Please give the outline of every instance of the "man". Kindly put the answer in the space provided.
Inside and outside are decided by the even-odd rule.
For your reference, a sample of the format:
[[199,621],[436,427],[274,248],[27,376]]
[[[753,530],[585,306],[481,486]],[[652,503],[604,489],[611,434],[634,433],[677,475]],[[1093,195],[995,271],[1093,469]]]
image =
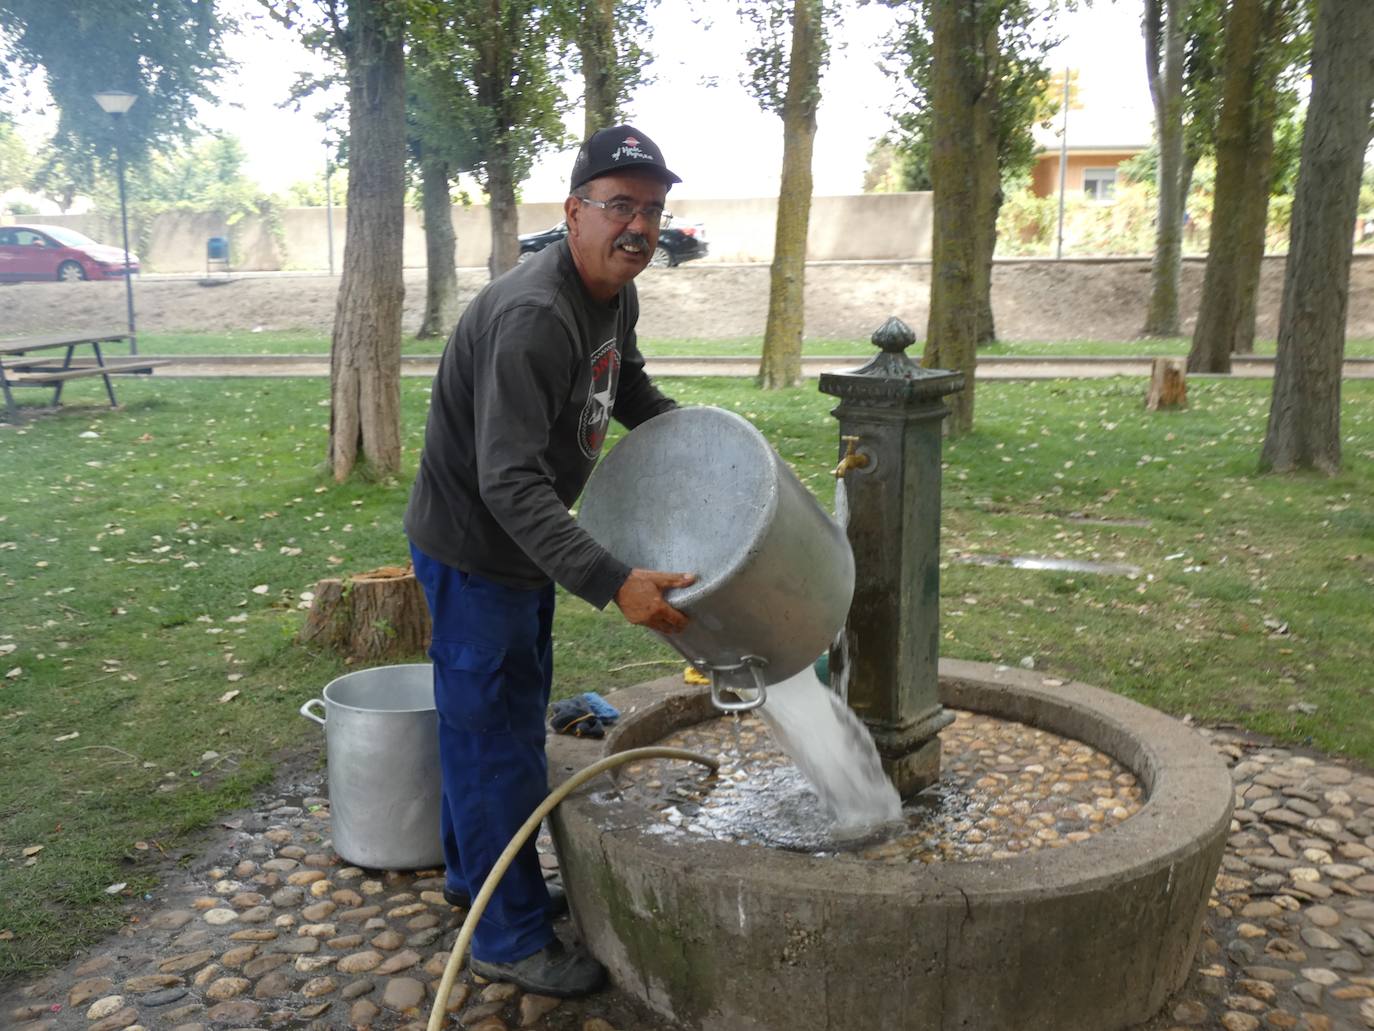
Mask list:
[[[651,384],[636,344],[637,296],[632,283],[654,253],[669,187],[679,181],[647,136],[624,124],[592,135],[576,157],[566,205],[567,237],[486,286],[469,305],[449,340],[435,378],[422,458],[404,521],[416,569],[433,617],[435,695],[440,724],[446,899],[465,906],[519,827],[547,793],[544,722],[552,677],[553,581],[599,608],[614,600],[630,622],[670,634],[686,625],[686,617],[666,603],[661,592],[693,583],[691,575],[628,568],[589,537],[568,514],[596,462],[611,416],[630,428],[676,406]],[[594,958],[557,941],[550,918],[567,900],[549,898],[532,841],[506,874],[476,929],[470,963],[473,972],[549,996],[579,996],[601,987],[605,971]]]

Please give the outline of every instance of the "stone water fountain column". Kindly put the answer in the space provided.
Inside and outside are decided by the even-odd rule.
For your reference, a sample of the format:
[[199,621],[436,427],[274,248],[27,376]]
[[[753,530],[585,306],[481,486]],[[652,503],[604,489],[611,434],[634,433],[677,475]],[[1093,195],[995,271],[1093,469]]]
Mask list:
[[835,472],[847,497],[847,531],[855,559],[855,593],[844,632],[846,645],[833,648],[830,660],[832,685],[848,672],[847,701],[871,730],[885,770],[904,799],[938,780],[940,759],[939,731],[954,719],[941,705],[938,696],[939,610],[939,560],[942,421],[949,411],[942,398],[963,389],[962,373],[923,368],[904,352],[916,339],[911,329],[894,316],[871,336],[880,354],[861,369],[821,373],[819,389],[841,401],[832,412],[840,424],[841,460]]

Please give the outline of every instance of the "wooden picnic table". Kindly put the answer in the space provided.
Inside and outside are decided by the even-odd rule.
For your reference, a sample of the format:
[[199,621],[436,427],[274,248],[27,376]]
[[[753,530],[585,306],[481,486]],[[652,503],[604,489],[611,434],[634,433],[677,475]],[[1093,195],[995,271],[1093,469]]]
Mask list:
[[[124,342],[130,338],[126,332],[62,334],[0,340],[0,387],[3,391],[6,417],[11,421],[17,419],[18,411],[11,388],[22,386],[45,386],[54,388],[53,405],[59,406],[64,385],[68,380],[98,376],[102,378],[112,407],[118,406],[111,378],[113,374],[150,372],[153,368],[171,363],[166,360],[125,359],[106,361],[100,344]],[[94,359],[77,358],[76,353],[80,347],[90,347]],[[65,356],[48,355],[34,356],[34,352],[65,351]]]

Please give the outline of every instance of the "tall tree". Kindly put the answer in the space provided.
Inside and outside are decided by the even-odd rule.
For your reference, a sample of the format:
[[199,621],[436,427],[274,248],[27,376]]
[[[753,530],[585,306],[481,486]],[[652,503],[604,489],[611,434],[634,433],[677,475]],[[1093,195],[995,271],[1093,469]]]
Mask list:
[[575,3],[564,0],[556,6],[556,18],[560,33],[575,46],[584,85],[584,139],[595,132],[625,120],[625,101],[648,80],[644,70],[651,58],[646,48],[653,32],[647,17],[649,7],[657,0],[589,0]]
[[0,194],[13,188],[27,186],[33,159],[26,145],[15,129],[9,116],[0,112]]
[[1301,5],[1293,0],[1231,0],[1225,15],[1221,101],[1216,131],[1216,174],[1209,251],[1199,312],[1187,365],[1191,372],[1230,373],[1232,353],[1247,353],[1253,350],[1258,289],[1273,171],[1275,121],[1282,105],[1281,74],[1291,65],[1293,29]]
[[404,41],[407,24],[417,0],[317,0],[313,7],[296,0],[261,0],[278,20],[301,33],[307,44],[323,49],[342,61],[348,90],[348,185],[343,269],[336,305],[331,350],[331,416],[327,459],[336,482],[348,480],[361,457],[370,476],[384,478],[400,472],[400,366],[403,283],[404,169],[406,135]]
[[752,75],[746,84],[763,109],[781,116],[783,131],[783,159],[771,269],[769,305],[758,382],[765,390],[793,386],[801,382],[801,355],[804,326],[805,260],[813,184],[812,161],[821,75],[827,56],[825,20],[828,12],[823,0],[758,0],[740,11],[753,25],[758,37],[747,53]]
[[934,191],[931,291],[923,364],[963,372],[965,388],[950,398],[950,432],[967,433],[973,428],[975,359],[978,319],[977,284],[978,234],[971,231],[978,209],[979,168],[977,150],[980,142],[978,105],[984,86],[980,60],[985,44],[979,18],[981,0],[928,0],[933,54],[931,100],[931,175]]
[[1271,409],[1260,461],[1261,469],[1279,472],[1313,468],[1334,475],[1341,466],[1340,399],[1354,221],[1357,215],[1361,175],[1374,112],[1374,5],[1365,0],[1322,0],[1317,9],[1313,47],[1311,97],[1305,126],[1282,301]]
[[[39,0],[0,0],[0,93],[37,71],[60,114],[46,160],[49,167],[63,167],[72,192],[87,192],[97,179],[98,162],[112,155],[117,129],[126,161],[139,165],[150,150],[169,150],[194,130],[198,104],[217,102],[217,85],[228,63],[221,42],[233,25],[211,0],[86,0],[76,4]],[[137,100],[118,125],[94,102],[93,93],[117,89],[135,94]]]
[[400,471],[400,366],[403,275],[405,104],[403,39],[405,4],[386,0],[347,0],[347,24],[335,22],[348,73],[349,119],[349,175],[344,256],[331,345],[331,388],[330,463],[336,482],[350,477],[360,455],[366,460],[370,476],[389,477]]
[[423,43],[434,74],[445,79],[453,119],[471,145],[471,158],[456,170],[473,174],[486,193],[493,246],[488,266],[493,277],[514,266],[518,258],[516,191],[539,154],[564,143],[562,116],[568,105],[557,74],[561,42],[555,29],[557,9],[547,0],[449,0],[442,4],[431,4],[423,19],[415,20],[411,37]]
[[456,269],[456,233],[453,226],[452,202],[450,186],[454,170],[442,156],[426,152],[422,145],[411,150],[418,164],[421,186],[421,214],[426,250],[426,298],[423,317],[416,334],[418,339],[446,336],[454,324],[458,311],[458,293]]
[[[991,299],[991,271],[996,242],[996,225],[1004,195],[1002,184],[1029,171],[1037,148],[1031,131],[1035,122],[1045,115],[1046,54],[1059,40],[1047,32],[1050,15],[1059,7],[1058,0],[983,0],[969,7],[969,16],[977,19],[978,46],[969,57],[978,67],[983,83],[973,110],[972,132],[977,170],[975,210],[975,303],[977,307],[977,341],[980,345],[996,338]],[[918,184],[923,173],[928,179],[932,106],[932,7],[927,0],[915,0],[890,42],[889,55],[899,62],[895,75],[899,78],[899,107],[894,112],[896,140],[904,168],[915,174],[907,180]]]
[[475,163],[474,143],[469,130],[471,116],[467,94],[461,90],[443,63],[431,59],[426,42],[414,40],[409,54],[407,112],[410,167],[420,184],[421,213],[426,249],[426,302],[417,337],[425,338],[448,335],[458,314],[458,292],[456,270],[456,235],[453,227],[451,185],[459,170]]
[[1184,197],[1184,95],[1185,21],[1194,0],[1145,0],[1144,31],[1147,73],[1154,110],[1158,152],[1158,198],[1155,247],[1151,273],[1151,290],[1143,334],[1157,336],[1176,336],[1180,333],[1179,295]]

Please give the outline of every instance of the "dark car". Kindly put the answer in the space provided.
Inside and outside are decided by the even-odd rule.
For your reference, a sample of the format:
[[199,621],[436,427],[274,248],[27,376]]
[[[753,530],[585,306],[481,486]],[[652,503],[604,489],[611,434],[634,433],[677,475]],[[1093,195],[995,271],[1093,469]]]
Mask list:
[[[648,267],[659,268],[672,267],[707,255],[708,249],[703,225],[698,224],[685,224],[660,230],[658,243]],[[519,235],[520,252],[519,260],[524,261],[531,255],[564,238],[567,233],[566,223],[562,222],[543,232]]]
[[[100,244],[69,228],[49,225],[0,226],[0,281],[41,280],[75,281],[120,278],[125,273],[124,251],[120,248]],[[139,273],[139,258],[130,252],[130,271]]]

